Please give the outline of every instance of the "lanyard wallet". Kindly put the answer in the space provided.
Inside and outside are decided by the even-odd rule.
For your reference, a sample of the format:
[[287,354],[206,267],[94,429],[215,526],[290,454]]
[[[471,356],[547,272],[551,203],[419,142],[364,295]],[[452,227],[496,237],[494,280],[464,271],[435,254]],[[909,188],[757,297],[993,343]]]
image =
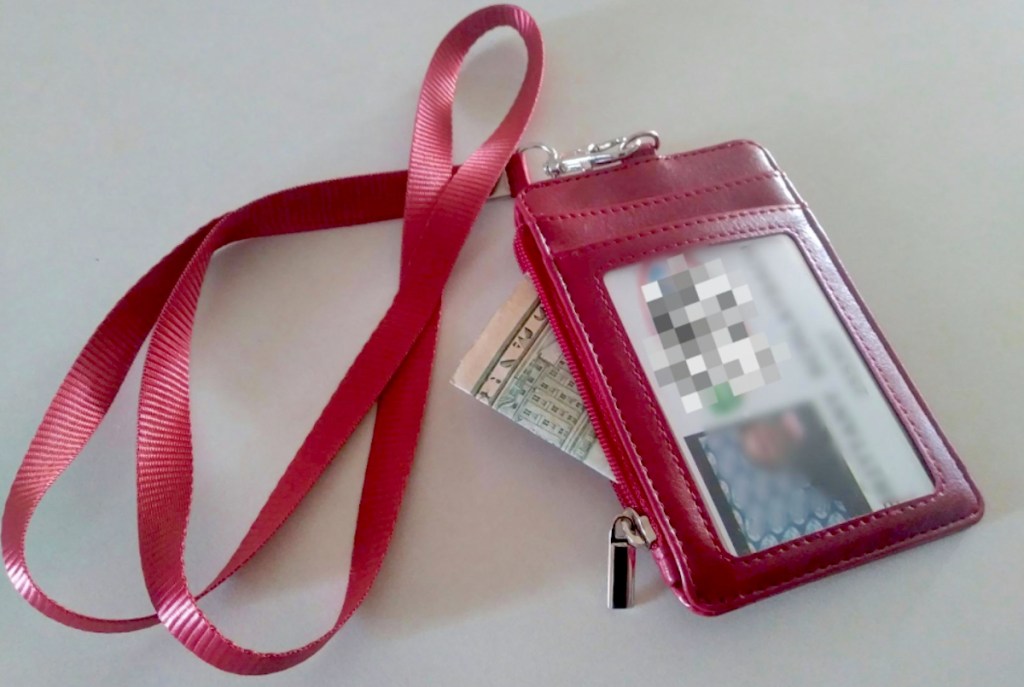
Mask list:
[[[17,591],[40,612],[70,627],[97,632],[127,632],[161,624],[193,654],[219,668],[244,675],[278,672],[311,657],[342,627],[368,594],[388,547],[413,459],[429,385],[444,285],[476,216],[506,170],[516,201],[515,253],[540,294],[617,479],[614,486],[625,508],[610,531],[610,605],[628,606],[636,548],[648,548],[674,592],[698,613],[717,613],[965,526],[981,517],[981,498],[859,299],[813,216],[763,148],[742,141],[662,158],[651,133],[561,156],[551,149],[547,171],[558,178],[530,185],[519,143],[540,89],[543,54],[540,32],[526,11],[505,5],[485,8],[462,20],[442,41],[427,70],[416,115],[408,170],[318,182],[275,193],[210,221],[167,255],[131,288],[97,328],[56,393],[14,479],[2,517],[2,544],[6,570]],[[213,581],[195,593],[185,576],[184,549],[191,499],[193,459],[189,395],[190,345],[199,292],[215,251],[238,240],[363,224],[403,218],[400,283],[394,301],[347,372],[228,563]],[[90,617],[66,608],[46,595],[28,573],[24,546],[30,519],[44,494],[80,452],[105,415],[147,338],[138,412],[136,465],[139,548],[142,571],[154,613],[125,619]],[[256,652],[231,642],[200,609],[199,601],[248,563],[297,507],[374,404],[377,412],[359,507],[346,596],[332,629],[303,646],[283,652]],[[497,129],[461,166],[453,167],[451,118],[457,74],[469,49],[481,35],[498,26],[512,27],[525,42],[529,62],[518,95]]]
[[[685,605],[702,614],[718,614],[794,586],[940,536],[978,521],[983,509],[981,497],[862,302],[814,216],[769,154],[754,142],[736,141],[694,151],[659,157],[655,134],[643,134],[611,142],[619,154],[615,166],[565,176],[565,163],[552,149],[546,170],[558,178],[528,186],[517,196],[515,248],[519,262],[534,284],[575,379],[613,473],[616,492],[626,510],[612,524],[609,545],[609,606],[630,605],[634,549],[649,548],[665,579]],[[608,144],[575,153],[568,170],[606,161],[597,154]]]

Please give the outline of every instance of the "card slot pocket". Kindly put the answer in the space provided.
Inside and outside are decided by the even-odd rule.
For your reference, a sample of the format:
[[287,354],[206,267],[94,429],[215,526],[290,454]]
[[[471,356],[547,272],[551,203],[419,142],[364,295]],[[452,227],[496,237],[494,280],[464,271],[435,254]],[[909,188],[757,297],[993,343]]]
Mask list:
[[[574,249],[604,240],[626,236],[656,225],[726,212],[793,204],[798,202],[789,189],[782,174],[774,170],[679,190],[674,193],[648,196],[621,203],[591,207],[555,214],[534,216],[546,239],[553,254]],[[524,201],[528,206],[531,201],[528,196]]]
[[[695,198],[705,194],[726,192],[732,188],[761,181],[780,180],[783,174],[777,169],[768,169],[744,175],[729,175],[724,178],[708,178],[687,186],[673,189],[668,193],[652,193],[646,192],[622,201],[612,203],[607,201],[571,210],[533,214],[536,221],[553,221],[609,215],[630,211],[649,206]],[[783,202],[794,202],[790,194],[782,194],[778,203],[762,203],[766,204],[777,204]]]
[[612,167],[535,183],[526,190],[535,216],[575,212],[608,205],[627,203],[645,198],[676,193],[683,189],[698,188],[779,170],[770,155],[759,145],[751,141],[737,140],[693,151],[662,156],[651,153],[640,154],[622,164]]

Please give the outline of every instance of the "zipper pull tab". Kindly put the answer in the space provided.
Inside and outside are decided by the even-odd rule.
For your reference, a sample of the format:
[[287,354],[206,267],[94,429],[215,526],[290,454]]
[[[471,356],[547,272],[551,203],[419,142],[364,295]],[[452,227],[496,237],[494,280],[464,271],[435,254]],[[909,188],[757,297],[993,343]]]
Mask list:
[[609,609],[623,609],[633,606],[635,558],[637,547],[649,548],[656,538],[655,534],[648,518],[638,513],[633,508],[627,508],[613,520],[609,535],[608,568],[608,592],[607,603]]

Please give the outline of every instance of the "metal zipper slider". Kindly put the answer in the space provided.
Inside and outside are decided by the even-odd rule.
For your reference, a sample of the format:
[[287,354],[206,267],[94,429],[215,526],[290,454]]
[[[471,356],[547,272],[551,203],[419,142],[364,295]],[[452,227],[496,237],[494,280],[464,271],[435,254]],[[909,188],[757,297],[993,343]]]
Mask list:
[[628,608],[633,605],[635,559],[637,547],[649,548],[656,538],[655,534],[648,518],[638,513],[633,508],[627,508],[613,520],[609,536],[608,565],[608,590],[607,603],[609,609],[619,609]]

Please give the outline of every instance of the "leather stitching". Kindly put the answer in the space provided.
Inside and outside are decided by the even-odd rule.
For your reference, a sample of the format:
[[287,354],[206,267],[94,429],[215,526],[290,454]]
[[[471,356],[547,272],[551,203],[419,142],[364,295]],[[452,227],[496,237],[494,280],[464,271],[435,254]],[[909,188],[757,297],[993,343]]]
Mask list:
[[[786,205],[754,210],[746,210],[701,217],[674,224],[660,225],[656,228],[635,233],[625,236],[615,237],[586,245],[568,252],[568,255],[575,256],[610,245],[628,243],[638,239],[682,228],[732,219],[737,219],[745,217],[755,217],[790,212],[801,208],[797,205]],[[698,241],[689,241],[686,243],[693,243]],[[727,237],[730,234],[722,234]]]
[[713,193],[749,184],[782,176],[775,170],[755,175],[704,187],[700,187],[680,193],[654,197],[641,200],[620,203],[598,208],[552,215],[539,214],[533,216],[537,219],[542,219],[546,221],[554,221],[608,215],[640,208],[654,206],[701,195]]

